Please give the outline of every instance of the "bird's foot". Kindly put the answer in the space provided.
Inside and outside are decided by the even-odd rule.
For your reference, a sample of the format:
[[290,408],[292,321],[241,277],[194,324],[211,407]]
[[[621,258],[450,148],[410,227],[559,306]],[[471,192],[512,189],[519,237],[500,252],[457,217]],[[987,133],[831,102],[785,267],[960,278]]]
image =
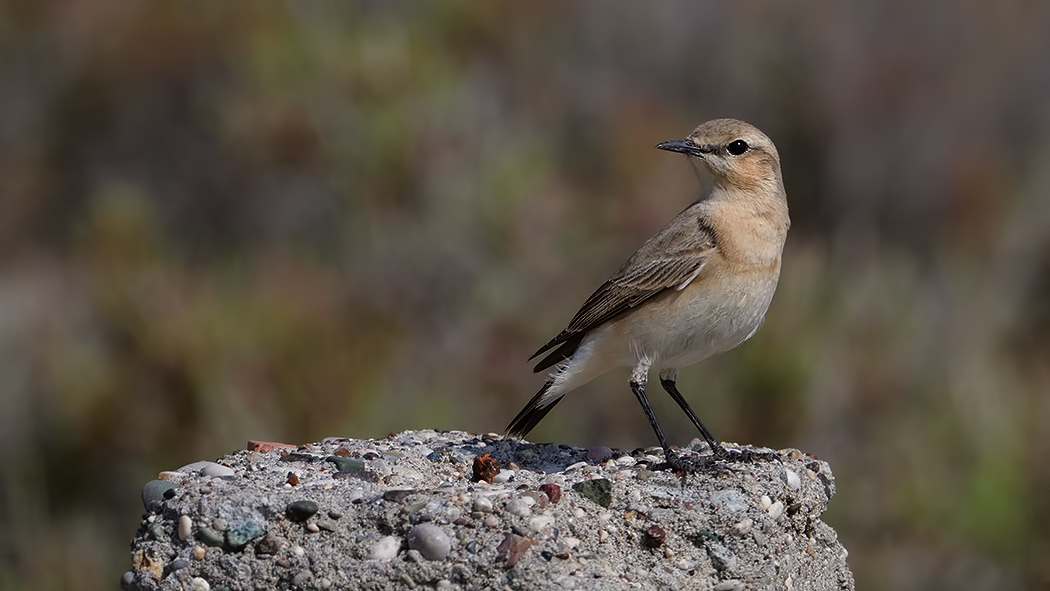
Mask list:
[[665,450],[665,462],[654,467],[655,470],[669,469],[681,473],[693,473],[705,471],[715,468],[721,471],[726,469],[726,464],[735,463],[752,463],[760,461],[774,461],[779,459],[780,455],[775,452],[757,452],[749,449],[729,450],[719,445],[713,449],[711,454],[691,455],[678,454],[670,450]]
[[748,449],[740,449],[728,450],[719,444],[713,451],[712,456],[717,460],[725,462],[742,463],[753,463],[759,461],[773,461],[779,459],[780,455],[775,452],[759,452]]

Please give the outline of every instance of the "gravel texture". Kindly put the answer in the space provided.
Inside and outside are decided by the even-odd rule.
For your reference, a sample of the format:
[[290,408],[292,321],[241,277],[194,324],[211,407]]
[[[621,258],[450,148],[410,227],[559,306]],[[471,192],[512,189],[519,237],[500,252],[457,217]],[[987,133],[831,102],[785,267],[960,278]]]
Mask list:
[[[537,444],[460,432],[409,431],[376,440],[330,439],[292,449],[271,443],[171,472],[148,484],[142,498],[147,511],[132,543],[132,568],[120,578],[123,590],[186,589],[332,589],[379,590],[416,588],[518,590],[551,589],[755,589],[814,590],[853,589],[853,579],[835,531],[819,519],[836,489],[829,465],[795,450],[781,450],[778,460],[717,464],[683,478],[668,470],[653,470],[664,460],[660,449],[620,450]],[[483,480],[475,482],[476,457],[491,454],[478,462],[498,462],[497,470],[482,470]],[[703,455],[707,448],[699,444],[680,453]]]

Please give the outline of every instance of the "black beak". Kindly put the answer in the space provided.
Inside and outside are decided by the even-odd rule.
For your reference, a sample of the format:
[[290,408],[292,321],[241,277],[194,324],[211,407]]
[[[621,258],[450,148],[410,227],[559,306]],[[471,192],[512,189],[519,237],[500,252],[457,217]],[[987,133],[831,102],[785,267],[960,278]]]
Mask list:
[[655,146],[658,149],[682,153],[700,158],[704,158],[704,151],[692,141],[688,139],[682,140],[674,140],[661,143]]

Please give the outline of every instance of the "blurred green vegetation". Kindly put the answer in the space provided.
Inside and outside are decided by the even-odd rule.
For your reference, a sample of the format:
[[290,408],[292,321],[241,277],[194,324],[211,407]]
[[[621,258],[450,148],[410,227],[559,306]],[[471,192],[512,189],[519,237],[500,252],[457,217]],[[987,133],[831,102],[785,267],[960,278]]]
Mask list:
[[[879,590],[1044,588],[1050,584],[1050,470],[1042,460],[1050,446],[1050,153],[1050,4],[1020,0],[851,3],[593,2],[218,3],[22,2],[0,4],[0,399],[0,589],[112,589],[129,563],[127,548],[141,512],[138,489],[159,471],[241,448],[248,438],[306,442],[332,435],[372,437],[411,427],[499,431],[541,383],[524,359],[566,323],[583,299],[647,237],[697,195],[697,181],[685,160],[652,148],[713,117],[742,117],[767,131],[781,150],[793,221],[780,288],[763,331],[742,348],[683,372],[680,386],[719,438],[806,450],[832,462],[840,487],[827,518],[840,532],[861,588]],[[654,442],[621,373],[613,372],[569,397],[534,433],[535,440],[634,447]],[[696,434],[670,401],[656,397],[656,409],[674,440],[684,445]]]

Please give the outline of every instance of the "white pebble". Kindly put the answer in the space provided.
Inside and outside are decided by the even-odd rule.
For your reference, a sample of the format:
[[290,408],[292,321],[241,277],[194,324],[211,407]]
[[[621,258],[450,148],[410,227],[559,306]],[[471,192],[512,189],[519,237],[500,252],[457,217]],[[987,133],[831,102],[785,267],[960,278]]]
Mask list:
[[607,539],[609,535],[609,534],[606,530],[602,529],[603,530],[599,530],[599,542],[604,543]]
[[531,509],[528,503],[519,498],[520,499],[515,499],[508,502],[505,507],[505,511],[510,514],[522,517],[528,517],[531,513]]
[[316,523],[311,521],[311,522],[306,525],[306,529],[310,532],[312,533],[316,533],[320,532],[319,527]]
[[383,561],[395,559],[400,548],[401,542],[400,538],[393,536],[385,536],[376,542],[369,551],[368,558],[372,560],[379,560]]
[[786,483],[788,488],[792,490],[797,490],[801,486],[801,482],[799,477],[797,473],[789,469],[785,469],[785,477]]
[[541,532],[546,528],[552,527],[554,523],[554,517],[547,515],[540,515],[531,518],[528,523],[529,529],[537,533]]
[[475,511],[488,513],[492,512],[493,508],[493,503],[489,498],[485,497],[476,497],[473,502],[473,510]]
[[536,498],[533,496],[527,494],[519,498],[530,507],[534,506],[537,502]]
[[179,519],[178,526],[178,535],[181,541],[186,541],[192,533],[192,521],[190,517],[186,515],[182,515]]
[[573,550],[578,547],[581,543],[579,539],[571,536],[567,536],[559,538],[558,547],[563,551],[569,551]]
[[417,550],[426,560],[441,560],[449,555],[451,547],[451,541],[448,535],[438,526],[428,523],[424,523],[413,526],[408,535],[408,544],[410,549]]
[[784,510],[784,504],[780,501],[776,501],[770,505],[767,510],[772,520],[776,520],[783,514]]
[[745,518],[733,526],[735,530],[741,534],[746,534],[751,531],[753,525],[753,521],[749,518]]
[[486,527],[492,528],[500,526],[500,519],[494,515],[490,514],[485,516],[483,523]]
[[196,474],[201,476],[227,478],[233,477],[235,474],[234,470],[226,466],[210,461],[199,461],[181,467],[178,471],[187,474]]
[[492,482],[495,483],[505,483],[511,480],[515,473],[515,470],[503,469],[498,474],[493,477]]
[[190,582],[190,589],[193,591],[210,591],[210,584],[204,579],[200,577],[194,577]]
[[297,557],[302,557],[305,553],[305,551],[301,546],[295,545],[291,548],[291,553]]
[[768,510],[772,504],[772,501],[768,495],[762,495],[760,499],[761,506],[764,510]]
[[586,515],[585,514],[584,510],[581,508],[576,508],[574,511],[574,516],[577,518],[582,518]]

